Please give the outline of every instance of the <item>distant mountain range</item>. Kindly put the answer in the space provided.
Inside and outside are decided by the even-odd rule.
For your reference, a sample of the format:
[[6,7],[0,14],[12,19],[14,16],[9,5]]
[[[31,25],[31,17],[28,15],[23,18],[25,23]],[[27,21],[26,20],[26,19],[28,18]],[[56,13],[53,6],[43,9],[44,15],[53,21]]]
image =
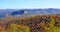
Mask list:
[[60,14],[60,9],[56,9],[50,8],[48,9],[0,9],[0,18],[2,18],[8,16],[21,15],[27,14],[25,15],[30,14],[28,15],[33,14]]

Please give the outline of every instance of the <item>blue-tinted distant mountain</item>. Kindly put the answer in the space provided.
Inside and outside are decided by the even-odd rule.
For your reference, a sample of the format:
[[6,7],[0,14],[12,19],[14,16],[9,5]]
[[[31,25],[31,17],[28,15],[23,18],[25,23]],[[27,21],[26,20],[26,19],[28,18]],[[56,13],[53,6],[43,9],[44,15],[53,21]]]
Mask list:
[[60,14],[60,9],[54,9],[51,8],[47,9],[0,9],[0,19],[2,17],[6,17],[6,15],[10,16],[8,15],[12,16],[17,15],[22,15],[27,14],[25,15],[30,14],[28,15],[33,14]]
[[16,15],[20,14],[20,15],[25,13],[24,10],[18,10],[20,11],[15,11],[10,14],[12,15]]
[[17,11],[19,9],[0,9],[0,18],[2,18],[6,16],[8,13],[8,15],[14,11]]

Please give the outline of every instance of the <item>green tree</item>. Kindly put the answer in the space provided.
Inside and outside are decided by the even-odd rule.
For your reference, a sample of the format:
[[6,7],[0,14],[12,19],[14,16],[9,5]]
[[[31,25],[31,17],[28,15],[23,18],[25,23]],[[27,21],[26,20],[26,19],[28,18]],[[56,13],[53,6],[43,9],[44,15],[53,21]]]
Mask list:
[[17,32],[18,28],[17,29],[18,25],[16,24],[10,24],[10,27],[9,27],[11,31],[9,32]]

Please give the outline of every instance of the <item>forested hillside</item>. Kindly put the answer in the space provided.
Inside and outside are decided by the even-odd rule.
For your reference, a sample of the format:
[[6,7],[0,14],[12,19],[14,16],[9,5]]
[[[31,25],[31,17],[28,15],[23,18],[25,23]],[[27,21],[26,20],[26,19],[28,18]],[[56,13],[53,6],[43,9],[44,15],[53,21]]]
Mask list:
[[60,15],[35,15],[37,16],[33,16],[24,18],[14,18],[16,17],[12,18],[14,17],[10,18],[12,17],[4,18],[0,19],[0,32],[60,32]]

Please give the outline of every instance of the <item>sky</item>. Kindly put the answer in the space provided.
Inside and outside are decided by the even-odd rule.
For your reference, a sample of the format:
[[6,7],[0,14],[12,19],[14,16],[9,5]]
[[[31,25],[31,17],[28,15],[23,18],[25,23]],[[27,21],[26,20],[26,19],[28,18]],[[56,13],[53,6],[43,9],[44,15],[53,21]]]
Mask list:
[[44,8],[60,8],[60,0],[0,0],[0,9],[31,9]]

